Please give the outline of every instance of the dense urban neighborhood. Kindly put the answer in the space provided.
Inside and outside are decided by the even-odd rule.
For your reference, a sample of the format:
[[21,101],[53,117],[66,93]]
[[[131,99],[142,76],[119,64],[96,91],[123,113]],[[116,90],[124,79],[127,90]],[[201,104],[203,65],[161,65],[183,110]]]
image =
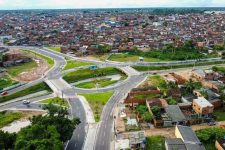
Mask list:
[[0,150],[129,150],[225,150],[225,145],[225,12],[225,8],[188,8],[184,9],[176,8],[147,9],[109,9],[53,10],[24,10],[0,11]]

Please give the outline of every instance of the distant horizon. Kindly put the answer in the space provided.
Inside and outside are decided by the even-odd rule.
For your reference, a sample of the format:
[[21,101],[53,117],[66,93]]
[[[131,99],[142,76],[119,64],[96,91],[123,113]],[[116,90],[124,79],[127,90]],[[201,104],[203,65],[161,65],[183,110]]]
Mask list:
[[0,0],[0,10],[15,10],[46,9],[95,9],[126,8],[154,8],[159,7],[166,8],[189,7],[187,8],[194,7],[225,7],[225,0]]
[[181,7],[177,6],[173,7],[173,6],[166,7],[162,6],[163,7],[157,6],[159,7],[114,7],[96,8],[98,7],[94,8],[27,8],[11,9],[0,9],[0,11],[7,11],[7,10],[11,11],[16,10],[14,11],[19,10],[90,10],[105,9],[155,9],[160,8],[158,9],[163,8],[224,8],[225,10],[225,6],[220,7],[218,6],[210,6],[212,7],[206,6],[191,6],[193,7],[187,6],[188,7],[183,6]]

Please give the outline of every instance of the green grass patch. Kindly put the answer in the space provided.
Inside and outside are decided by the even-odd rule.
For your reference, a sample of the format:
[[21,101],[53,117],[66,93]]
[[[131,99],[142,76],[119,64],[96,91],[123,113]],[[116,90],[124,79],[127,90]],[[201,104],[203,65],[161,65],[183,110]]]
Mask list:
[[163,90],[167,90],[167,83],[161,76],[155,75],[157,76],[151,76],[148,78],[148,82],[149,80],[152,86],[160,88],[160,90],[165,91]]
[[108,101],[113,94],[113,92],[112,91],[108,92],[102,93],[97,93],[83,94],[79,94],[85,97],[89,103],[93,111],[96,123],[97,122],[99,122],[102,110],[104,106]]
[[94,64],[91,63],[83,62],[72,60],[67,60],[67,64],[66,65],[63,69],[64,70],[69,70],[70,69],[79,67],[84,66],[90,66]]
[[36,67],[37,67],[37,63],[35,61],[31,61],[31,62],[24,63],[19,65],[10,67],[6,67],[6,69],[9,75],[13,77],[15,77],[20,74],[20,73],[29,71]]
[[14,121],[19,119],[23,117],[23,114],[19,112],[12,112],[2,111],[4,112],[0,112],[0,128],[1,128],[13,122]]
[[5,88],[9,87],[18,83],[18,82],[11,79],[8,75],[4,75],[4,76],[0,78],[0,90],[1,90]]
[[67,74],[62,78],[65,80],[70,83],[73,83],[87,79],[93,78],[106,76],[111,75],[119,74],[124,75],[121,71],[115,68],[109,67],[107,68],[99,68],[95,70],[85,69],[81,69]]
[[61,47],[48,47],[48,49],[49,49],[56,52],[61,52]]
[[101,55],[91,55],[91,56],[100,60],[100,61],[104,61],[109,58],[109,54],[105,54]]
[[221,109],[217,110],[215,110],[213,114],[216,116],[216,120],[219,121],[225,121],[225,111],[224,111]]
[[48,57],[35,52],[27,50],[22,50],[25,52],[33,54],[35,56],[47,61],[47,62],[50,66],[50,68],[54,66],[54,60]]
[[76,87],[89,89],[93,88],[97,88],[96,87],[98,84],[98,88],[106,87],[107,86],[114,84],[119,81],[115,80],[112,80],[108,78],[109,79],[92,80],[94,81],[79,83],[81,84],[76,85]]
[[148,94],[142,94],[134,95],[134,98],[139,99],[148,99],[160,97],[160,95],[158,94],[150,93]]
[[131,66],[138,71],[147,71],[162,70],[174,69],[183,68],[191,67],[200,66],[214,65],[217,64],[224,64],[225,62],[225,61],[218,61],[214,62],[198,62],[194,65],[195,64],[178,65],[164,66]]
[[22,97],[27,95],[36,93],[41,91],[46,90],[50,92],[51,90],[48,86],[48,85],[43,82],[38,84],[37,84],[21,91],[15,93],[7,96],[0,97],[0,103],[3,102],[17,98]]
[[[112,54],[108,59],[112,61],[125,62],[129,61],[133,62],[135,61],[139,61],[139,56],[135,55],[133,55],[126,53],[121,53],[119,54]],[[155,58],[151,58],[143,57],[144,59],[144,61],[149,62],[157,62],[162,61],[162,60]]]
[[165,150],[165,138],[161,136],[149,136],[151,137],[147,137],[146,140],[146,150]]
[[212,66],[213,71],[218,72],[220,72],[225,73],[225,67],[214,66],[213,68]]
[[50,104],[48,103],[56,104],[61,106],[68,107],[68,102],[64,99],[57,97],[53,98],[47,99],[41,101],[41,103],[43,103]]

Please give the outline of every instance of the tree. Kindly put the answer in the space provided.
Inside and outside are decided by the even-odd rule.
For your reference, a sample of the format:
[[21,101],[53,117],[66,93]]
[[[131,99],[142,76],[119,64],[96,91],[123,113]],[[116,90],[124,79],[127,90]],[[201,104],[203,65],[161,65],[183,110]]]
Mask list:
[[191,93],[194,91],[192,90],[199,89],[203,86],[202,85],[200,82],[195,82],[191,79],[189,79],[185,84],[185,88],[187,92]]
[[48,126],[54,125],[56,127],[57,131],[60,135],[60,140],[64,142],[65,142],[70,139],[76,127],[80,122],[79,118],[75,118],[71,120],[66,117],[66,116],[68,113],[67,109],[62,107],[57,106],[50,104],[44,106],[44,109],[47,109],[48,113],[48,115],[44,116],[38,115],[40,116],[34,116],[31,120],[32,125],[37,125],[42,124]]
[[204,143],[208,143],[210,141],[214,143],[215,143],[215,140],[223,138],[225,134],[225,129],[221,128],[219,128],[213,127],[215,128],[210,128],[202,129],[197,131],[196,134],[200,141]]
[[57,131],[55,126],[36,125],[32,125],[22,129],[18,134],[16,139],[15,150],[22,150],[20,149],[29,150],[61,150],[63,147],[63,145],[61,141],[60,140],[60,135]]
[[136,111],[142,115],[143,114],[147,111],[148,111],[148,110],[147,106],[143,105],[138,105],[136,109]]
[[4,132],[0,130],[0,149],[2,150],[6,149],[5,150],[13,149],[14,147],[14,146],[16,139],[16,134],[14,133],[11,134],[7,132]]
[[110,52],[110,51],[112,47],[109,45],[105,45],[107,44],[103,45],[98,45],[98,48],[99,52],[103,54],[106,53]]
[[149,112],[145,112],[142,116],[142,117],[145,122],[150,122],[153,118],[153,117]]
[[168,98],[167,101],[169,105],[176,105],[177,103],[177,101],[176,100],[172,98]]
[[160,107],[157,106],[153,106],[151,109],[152,112],[157,119],[160,119],[161,118],[161,114],[160,111],[161,111]]

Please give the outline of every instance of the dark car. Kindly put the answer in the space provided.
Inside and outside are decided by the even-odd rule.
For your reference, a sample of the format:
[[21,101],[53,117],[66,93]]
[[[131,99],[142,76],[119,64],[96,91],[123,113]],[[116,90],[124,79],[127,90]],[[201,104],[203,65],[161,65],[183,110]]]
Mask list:
[[0,94],[3,96],[5,96],[9,94],[7,93],[9,92],[5,91]]

